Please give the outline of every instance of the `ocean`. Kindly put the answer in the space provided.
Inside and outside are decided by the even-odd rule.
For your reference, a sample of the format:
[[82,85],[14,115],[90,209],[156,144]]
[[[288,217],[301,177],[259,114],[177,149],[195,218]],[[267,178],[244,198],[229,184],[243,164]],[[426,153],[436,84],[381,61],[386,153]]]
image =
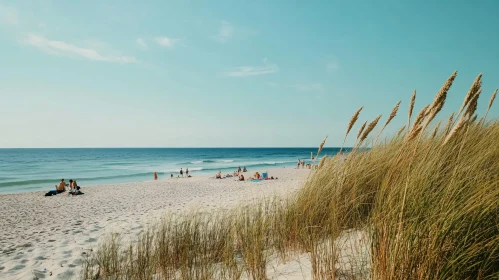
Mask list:
[[[46,190],[51,190],[63,177],[67,183],[70,179],[75,179],[81,187],[96,185],[153,180],[153,173],[157,172],[159,179],[169,178],[172,173],[175,177],[179,174],[180,168],[189,168],[189,174],[193,176],[214,175],[220,170],[224,174],[231,174],[239,167],[246,167],[250,172],[267,168],[284,167],[295,167],[298,159],[311,163],[311,153],[317,154],[317,148],[75,148],[73,149],[0,149],[0,193],[13,193]],[[337,154],[339,148],[324,148],[320,156]]]

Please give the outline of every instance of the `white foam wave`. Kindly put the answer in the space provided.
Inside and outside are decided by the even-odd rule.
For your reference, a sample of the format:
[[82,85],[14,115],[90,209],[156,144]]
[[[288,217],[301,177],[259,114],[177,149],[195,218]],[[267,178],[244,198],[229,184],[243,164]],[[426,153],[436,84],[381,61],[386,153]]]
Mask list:
[[217,162],[222,162],[227,163],[234,162],[234,160],[217,160]]
[[286,163],[282,161],[278,161],[276,162],[264,162],[264,164],[273,165],[277,164],[281,164]]
[[195,164],[200,164],[204,162],[201,160],[197,161],[193,161],[190,163]]

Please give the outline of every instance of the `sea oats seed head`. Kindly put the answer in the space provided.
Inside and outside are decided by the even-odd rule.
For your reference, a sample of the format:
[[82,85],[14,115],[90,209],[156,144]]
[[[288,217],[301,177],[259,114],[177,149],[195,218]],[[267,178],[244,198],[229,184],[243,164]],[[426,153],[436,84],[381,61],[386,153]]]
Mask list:
[[406,126],[405,124],[404,126],[403,126],[398,130],[397,135],[398,136],[405,130]]
[[479,89],[469,102],[468,106],[465,111],[464,116],[468,116],[468,120],[475,112],[477,108],[478,102],[479,97],[482,91],[483,90]]
[[365,121],[359,130],[357,135],[357,139],[359,139],[365,127],[366,127],[367,121]]
[[347,131],[345,136],[347,136],[350,131],[355,123],[358,119],[358,117],[360,113],[363,108],[363,106],[361,106],[354,114],[351,118],[348,125]]
[[421,126],[417,126],[414,130],[413,128],[407,138],[407,141],[411,141],[413,139],[422,131],[422,127]]
[[409,107],[408,115],[409,123],[412,116],[413,109],[415,104],[416,94],[416,89],[415,89],[411,98],[410,106]]
[[442,145],[444,145],[455,135],[464,127],[467,122],[464,117],[461,117],[459,121],[453,128],[447,136],[444,141]]
[[446,81],[439,91],[436,95],[430,107],[431,114],[429,120],[430,121],[435,117],[444,105],[446,98],[447,93],[450,88],[451,87],[454,80],[457,75],[457,71],[455,71]]
[[319,164],[318,168],[321,169],[323,166],[325,162],[326,158],[326,156],[322,157],[322,158]]
[[401,103],[401,101],[399,101],[394,107],[392,110],[392,111],[384,126],[386,127],[394,117],[395,117]]
[[430,105],[426,105],[418,114],[415,120],[412,128],[411,131],[421,124],[426,116],[426,114]]
[[373,121],[371,121],[363,133],[361,137],[361,142],[365,140],[371,131],[374,129],[382,115],[378,115]]
[[481,82],[482,74],[481,72],[476,78],[472,84],[464,99],[463,103],[461,107],[458,112],[458,114],[467,106],[475,94],[481,88],[482,80]]
[[323,147],[325,143],[327,138],[329,137],[327,135],[321,143],[319,147],[317,155],[319,155],[322,150]]
[[498,89],[496,89],[491,97],[488,105],[488,109],[490,109],[495,99],[496,95],[498,91]]

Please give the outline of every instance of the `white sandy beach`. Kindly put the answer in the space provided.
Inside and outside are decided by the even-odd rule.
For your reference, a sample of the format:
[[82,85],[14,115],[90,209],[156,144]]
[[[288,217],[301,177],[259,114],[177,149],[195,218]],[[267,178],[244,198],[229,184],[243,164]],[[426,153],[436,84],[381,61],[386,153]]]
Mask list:
[[[77,279],[82,258],[97,245],[100,237],[109,232],[119,232],[126,237],[133,238],[145,227],[163,213],[189,211],[195,209],[199,211],[210,211],[214,209],[230,207],[275,195],[285,196],[299,189],[309,174],[309,170],[289,168],[268,169],[270,175],[280,179],[260,182],[239,182],[232,178],[219,180],[203,177],[164,179],[152,181],[87,187],[83,186],[82,191],[86,194],[79,196],[69,196],[65,194],[49,197],[45,197],[43,192],[0,195],[0,279],[32,279],[32,270],[47,270],[45,274],[38,274],[38,278],[55,279]],[[252,175],[256,170],[252,170],[245,175]]]

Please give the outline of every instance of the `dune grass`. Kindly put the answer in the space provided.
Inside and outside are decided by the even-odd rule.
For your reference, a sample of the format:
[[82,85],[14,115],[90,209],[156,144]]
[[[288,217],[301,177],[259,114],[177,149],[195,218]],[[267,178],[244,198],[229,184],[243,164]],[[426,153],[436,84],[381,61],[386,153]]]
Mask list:
[[[142,234],[135,243],[124,244],[116,234],[101,242],[100,246],[84,263],[80,279],[267,279],[269,259],[276,258],[283,262],[305,253],[310,258],[312,279],[499,279],[499,144],[499,122],[476,117],[477,103],[481,94],[481,74],[474,81],[460,109],[448,119],[445,127],[431,123],[444,105],[447,93],[458,73],[453,73],[438,92],[433,102],[425,107],[411,120],[416,97],[415,90],[409,105],[409,119],[406,126],[390,139],[378,141],[381,133],[397,113],[401,102],[397,103],[376,137],[371,137],[381,117],[363,123],[358,133],[355,147],[348,153],[323,158],[299,192],[287,198],[271,198],[258,204],[244,206],[228,211],[217,211],[207,214],[196,213],[168,216],[162,221]],[[354,115],[348,126],[347,135],[358,119],[362,106]],[[495,92],[488,103],[487,115],[495,97]]]

